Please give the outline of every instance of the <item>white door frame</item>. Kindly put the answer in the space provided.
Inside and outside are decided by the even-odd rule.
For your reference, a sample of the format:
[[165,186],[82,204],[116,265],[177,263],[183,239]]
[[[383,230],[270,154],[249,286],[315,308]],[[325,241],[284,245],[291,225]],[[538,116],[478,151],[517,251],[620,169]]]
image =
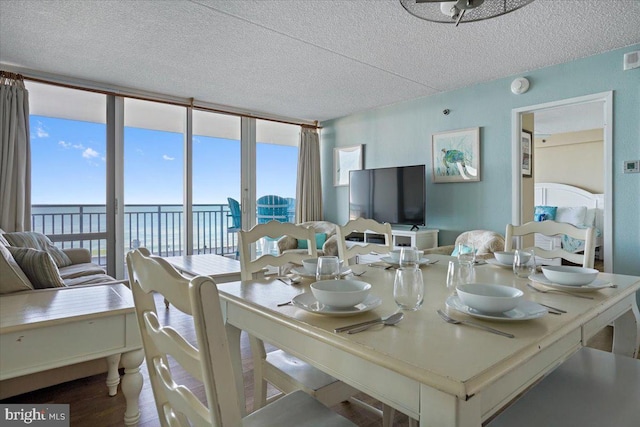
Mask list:
[[613,145],[612,130],[613,108],[613,91],[599,93],[512,109],[511,120],[512,126],[512,224],[522,224],[521,193],[522,184],[521,163],[521,146],[520,142],[522,125],[522,115],[552,108],[594,102],[603,102],[604,129],[603,134],[604,153],[603,157],[604,187],[604,224],[603,237],[604,245],[603,249],[605,256],[604,268],[605,272],[613,272],[613,243],[612,215],[613,193],[612,177],[613,167]]

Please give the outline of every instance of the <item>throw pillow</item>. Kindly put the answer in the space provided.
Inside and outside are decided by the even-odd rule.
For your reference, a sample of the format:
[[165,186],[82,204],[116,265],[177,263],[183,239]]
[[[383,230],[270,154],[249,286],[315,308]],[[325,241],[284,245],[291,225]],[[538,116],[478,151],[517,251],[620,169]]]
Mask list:
[[556,213],[558,208],[555,206],[535,206],[534,211],[534,221],[539,221],[537,222],[548,220],[556,220]]
[[46,251],[51,256],[58,267],[63,267],[71,265],[72,263],[69,257],[60,249],[54,245],[48,237],[41,233],[28,231],[29,232],[17,232],[5,233],[4,236],[6,239],[12,246],[19,247],[29,248]]
[[555,220],[558,222],[569,223],[575,226],[579,226],[584,224],[586,212],[587,211],[586,206],[580,206],[576,207],[560,207],[558,208]]
[[32,290],[33,287],[29,280],[16,262],[8,249],[4,245],[0,244],[0,294],[5,294],[19,291]]
[[[463,245],[462,248],[461,253],[463,254],[467,254],[472,252],[472,248],[465,245]],[[455,245],[455,248],[451,255],[452,256],[457,257],[460,252],[458,246],[459,245]]]
[[39,289],[57,287],[64,287],[66,286],[61,278],[57,267],[51,256],[48,252],[31,248],[17,247],[7,247],[13,257],[17,263],[31,282],[35,289]]
[[[316,244],[316,248],[321,250],[323,246],[326,241],[327,237],[327,233],[317,233],[315,234]],[[298,249],[308,249],[307,240],[302,240],[298,239]]]

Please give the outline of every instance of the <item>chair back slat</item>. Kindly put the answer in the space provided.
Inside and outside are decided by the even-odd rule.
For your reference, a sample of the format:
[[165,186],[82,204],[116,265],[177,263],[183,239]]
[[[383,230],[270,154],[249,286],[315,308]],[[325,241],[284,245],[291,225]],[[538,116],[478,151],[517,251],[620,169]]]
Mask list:
[[[392,230],[389,223],[380,223],[371,219],[360,218],[350,221],[343,226],[337,227],[336,232],[338,239],[338,247],[339,257],[346,262],[350,259],[358,255],[367,254],[374,252],[382,254],[387,253],[393,250],[393,245]],[[384,235],[385,244],[377,243],[353,244],[348,247],[346,239],[352,233],[372,233]]]
[[550,220],[529,222],[520,226],[508,224],[506,228],[505,239],[505,251],[513,250],[514,238],[528,235],[538,233],[551,237],[557,235],[566,235],[573,238],[585,241],[584,254],[572,253],[561,248],[550,250],[537,247],[530,247],[525,249],[534,249],[537,257],[548,259],[560,258],[575,263],[580,264],[584,267],[589,268],[593,268],[595,261],[595,227],[580,228],[568,223],[561,223]]
[[[275,221],[271,221],[267,223],[254,226],[251,230],[239,232],[239,245],[241,269],[241,276],[242,280],[248,280],[254,278],[255,274],[259,272],[267,266],[279,267],[291,263],[301,264],[304,259],[315,257],[317,256],[315,233],[313,229],[289,223],[282,223]],[[251,259],[251,245],[265,237],[276,238],[283,236],[287,236],[301,240],[307,240],[307,253],[298,253],[294,252],[276,255],[268,254],[262,256],[254,260]]]

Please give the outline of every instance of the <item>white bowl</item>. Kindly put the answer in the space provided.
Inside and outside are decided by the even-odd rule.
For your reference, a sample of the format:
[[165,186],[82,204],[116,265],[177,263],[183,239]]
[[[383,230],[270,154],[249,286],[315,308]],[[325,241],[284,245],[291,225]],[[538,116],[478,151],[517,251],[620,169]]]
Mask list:
[[[493,253],[497,261],[505,265],[513,265],[514,260],[515,256],[515,251],[498,251]],[[521,255],[525,263],[529,261],[531,254],[527,252],[521,252]]]
[[364,282],[355,280],[343,279],[338,280],[325,280],[316,282],[311,284],[311,291],[315,298],[321,303],[329,306],[341,308],[352,307],[364,301],[368,295],[371,288],[371,284]]
[[[389,258],[391,258],[394,262],[398,263],[400,258],[401,250],[402,249],[396,249],[389,252]],[[418,254],[418,259],[422,258],[424,254],[424,250],[417,250]]]
[[493,313],[501,313],[511,310],[517,306],[525,293],[517,288],[502,285],[471,283],[473,284],[458,285],[456,289],[459,297],[463,304],[482,312]]
[[586,285],[594,281],[600,271],[594,269],[588,268],[569,266],[543,266],[542,271],[545,277],[550,281],[557,284],[571,286],[579,286]]
[[302,261],[303,267],[307,272],[308,273],[312,275],[315,275],[317,270],[317,265],[318,259],[316,258],[309,258],[311,259],[306,259]]

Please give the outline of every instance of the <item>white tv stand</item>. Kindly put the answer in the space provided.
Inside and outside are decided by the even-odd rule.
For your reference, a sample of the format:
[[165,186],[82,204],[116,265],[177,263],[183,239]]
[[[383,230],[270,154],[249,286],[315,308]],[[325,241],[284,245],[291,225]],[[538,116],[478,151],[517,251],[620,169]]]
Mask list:
[[[398,249],[404,246],[411,246],[422,250],[438,247],[438,229],[431,229],[423,228],[411,231],[408,226],[407,228],[393,228],[392,233],[393,247]],[[347,244],[384,243],[383,235],[375,233],[363,232],[365,233],[353,233],[349,237],[357,240],[349,240]],[[386,254],[373,254],[359,255],[357,261],[359,263],[367,263],[379,261],[381,256],[386,256]]]

